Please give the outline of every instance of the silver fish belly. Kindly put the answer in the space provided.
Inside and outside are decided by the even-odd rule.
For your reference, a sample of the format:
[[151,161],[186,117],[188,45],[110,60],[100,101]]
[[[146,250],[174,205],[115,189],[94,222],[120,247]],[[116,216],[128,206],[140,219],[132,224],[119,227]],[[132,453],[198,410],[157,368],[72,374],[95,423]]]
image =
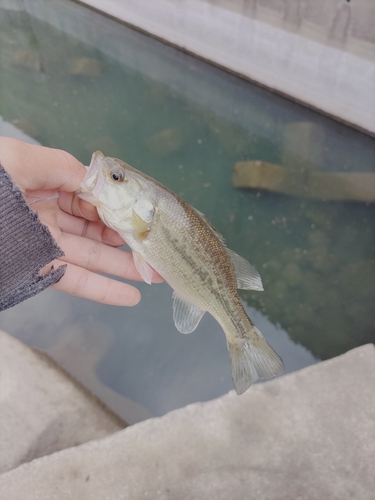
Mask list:
[[94,156],[81,187],[81,197],[97,206],[99,215],[106,224],[116,230],[126,241],[133,251],[135,265],[145,281],[151,283],[152,268],[156,270],[174,290],[173,318],[177,329],[184,334],[195,330],[204,313],[208,312],[219,322],[225,333],[231,361],[232,376],[237,393],[241,394],[259,378],[269,378],[280,375],[283,371],[283,362],[248,317],[237,294],[237,289],[263,290],[259,274],[247,261],[227,248],[222,237],[203,215],[174,193],[153,179],[117,159],[105,157],[98,151]]

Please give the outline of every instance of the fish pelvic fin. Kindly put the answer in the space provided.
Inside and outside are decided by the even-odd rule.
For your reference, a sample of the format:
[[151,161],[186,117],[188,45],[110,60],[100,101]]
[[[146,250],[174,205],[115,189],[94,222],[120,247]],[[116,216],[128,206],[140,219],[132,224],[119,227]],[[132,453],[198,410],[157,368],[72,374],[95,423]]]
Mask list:
[[243,338],[235,337],[227,341],[228,349],[230,356],[231,363],[232,377],[237,394],[242,394],[255,382],[259,379],[267,379],[281,375],[285,369],[282,360],[268,343],[260,332],[254,325],[250,324],[250,329],[247,335]]
[[133,250],[132,255],[133,253],[133,258],[135,266],[137,270],[143,279],[146,283],[151,285],[152,280],[153,270],[151,266],[146,262],[142,256]]
[[199,323],[205,312],[198,307],[184,300],[174,291],[173,294],[173,317],[175,324],[176,328],[182,333],[187,334],[193,332],[197,327]]

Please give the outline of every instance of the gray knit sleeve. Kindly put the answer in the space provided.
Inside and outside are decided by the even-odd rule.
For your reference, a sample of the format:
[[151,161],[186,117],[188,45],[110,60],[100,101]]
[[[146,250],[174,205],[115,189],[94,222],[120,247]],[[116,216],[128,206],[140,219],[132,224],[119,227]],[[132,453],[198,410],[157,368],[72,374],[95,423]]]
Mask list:
[[31,210],[25,201],[21,192],[14,184],[4,168],[0,165],[0,311],[9,308],[35,295],[61,279],[65,272],[66,265],[51,270],[50,274],[43,276],[38,275],[39,270],[53,260],[64,255],[46,226],[41,223],[36,213]]

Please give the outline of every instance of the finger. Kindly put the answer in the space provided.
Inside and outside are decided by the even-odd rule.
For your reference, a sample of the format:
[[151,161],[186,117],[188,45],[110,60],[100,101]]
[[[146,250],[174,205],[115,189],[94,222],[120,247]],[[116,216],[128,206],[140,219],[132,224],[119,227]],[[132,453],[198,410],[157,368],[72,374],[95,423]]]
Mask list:
[[84,176],[86,171],[82,163],[68,153],[64,151],[26,143],[13,139],[4,137],[0,137],[0,162],[12,177],[15,183],[23,190],[52,189],[59,189],[64,191],[73,192],[77,191]]
[[[66,255],[60,259],[97,273],[104,273],[123,278],[132,280],[143,281],[143,279],[137,270],[131,253],[123,250],[106,245],[102,243],[65,233],[61,233],[58,243]],[[154,270],[152,280],[154,282],[162,282],[163,280]]]
[[134,263],[131,253],[120,249],[105,245],[105,244],[77,236],[71,235],[66,233],[62,233],[58,242],[65,255],[61,260],[65,261],[94,272],[100,273],[104,273],[127,279],[142,281],[142,278],[136,269]]
[[72,193],[64,192],[59,193],[58,203],[59,207],[65,212],[71,215],[84,218],[93,221],[99,220],[99,216],[95,207],[91,204],[79,198],[76,194]]
[[59,227],[63,232],[78,236],[83,236],[92,240],[99,241],[109,245],[117,247],[125,244],[124,240],[120,237],[118,233],[104,225],[103,221],[90,222],[83,218],[75,217],[64,212],[60,211],[57,216],[57,222]]
[[[71,294],[71,295],[84,298],[105,304],[120,306],[133,306],[139,303],[141,296],[140,292],[134,287],[128,284],[117,281],[94,273],[79,267],[72,264],[68,264],[65,274],[58,283],[52,285],[52,288]],[[63,264],[60,260],[53,263],[57,266]]]

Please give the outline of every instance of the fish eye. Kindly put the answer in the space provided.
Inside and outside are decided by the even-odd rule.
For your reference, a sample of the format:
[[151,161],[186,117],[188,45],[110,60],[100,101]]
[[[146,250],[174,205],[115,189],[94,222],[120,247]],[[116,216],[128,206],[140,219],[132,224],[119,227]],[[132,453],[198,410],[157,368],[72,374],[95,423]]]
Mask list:
[[125,177],[123,173],[119,171],[114,171],[110,173],[110,175],[111,179],[116,182],[120,182],[124,181]]

